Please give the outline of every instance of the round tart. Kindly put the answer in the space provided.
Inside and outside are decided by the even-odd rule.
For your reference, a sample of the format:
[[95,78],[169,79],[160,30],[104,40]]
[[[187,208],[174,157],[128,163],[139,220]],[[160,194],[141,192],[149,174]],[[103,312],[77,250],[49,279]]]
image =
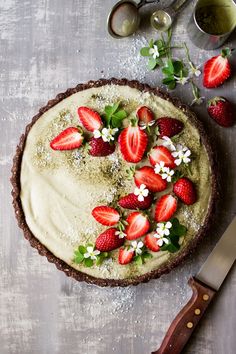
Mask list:
[[182,261],[189,253],[194,251],[197,243],[207,232],[217,190],[212,151],[202,125],[191,111],[177,99],[172,99],[167,94],[135,81],[111,79],[87,82],[60,94],[41,109],[28,126],[18,145],[12,169],[13,201],[17,220],[30,244],[58,268],[77,280],[82,280],[102,286],[124,286],[144,282],[168,272]]

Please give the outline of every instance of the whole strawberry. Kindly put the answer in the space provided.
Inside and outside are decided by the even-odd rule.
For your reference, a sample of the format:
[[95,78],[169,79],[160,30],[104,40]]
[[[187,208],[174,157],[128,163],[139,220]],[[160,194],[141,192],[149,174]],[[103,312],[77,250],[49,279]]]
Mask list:
[[192,181],[185,177],[182,178],[180,178],[175,184],[174,182],[173,191],[178,198],[184,203],[188,205],[194,204],[196,202],[197,198],[196,190],[194,185]]
[[116,228],[110,228],[108,229],[102,233],[97,237],[95,245],[96,245],[96,249],[102,252],[108,252],[120,247],[124,244],[125,239],[123,238],[119,238],[118,231]]
[[181,121],[174,118],[166,117],[162,117],[158,119],[157,118],[157,123],[159,130],[159,134],[161,138],[164,136],[166,136],[170,138],[174,136],[175,135],[179,134],[182,130],[184,126],[182,122]]
[[226,99],[222,97],[214,97],[214,98],[208,101],[207,109],[210,116],[212,118],[220,125],[224,127],[229,127],[233,125],[235,120],[234,115],[234,109],[232,103]]
[[118,203],[122,208],[129,209],[138,209],[143,210],[148,209],[151,205],[153,201],[153,195],[149,193],[144,199],[143,201],[139,201],[138,198],[138,196],[133,193],[131,193],[119,199]]
[[115,150],[115,144],[111,144],[108,142],[104,142],[102,138],[96,138],[92,137],[89,141],[89,154],[93,156],[97,156],[101,157],[102,156],[106,156],[112,154]]

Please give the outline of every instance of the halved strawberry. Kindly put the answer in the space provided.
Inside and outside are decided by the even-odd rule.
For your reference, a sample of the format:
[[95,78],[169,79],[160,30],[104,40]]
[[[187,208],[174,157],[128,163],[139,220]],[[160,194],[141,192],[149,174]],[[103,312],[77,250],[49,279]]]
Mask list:
[[99,157],[103,156],[107,156],[111,154],[115,151],[116,145],[113,143],[108,142],[104,142],[102,138],[96,138],[92,137],[89,141],[89,154],[93,156]]
[[167,221],[172,217],[175,212],[177,208],[177,199],[170,194],[165,194],[167,195],[164,195],[158,200],[156,204],[155,215],[155,220],[158,222],[163,222]]
[[206,62],[204,66],[203,79],[203,85],[207,88],[212,88],[217,87],[224,83],[224,81],[230,77],[231,75],[231,69],[230,64],[228,58],[231,54],[231,50],[228,48],[224,48],[226,49],[223,49],[220,55],[216,56],[213,57]]
[[157,238],[155,237],[154,236],[155,233],[153,232],[148,234],[147,234],[144,239],[144,243],[147,248],[154,252],[158,252],[160,250],[160,246],[157,243]]
[[182,178],[180,178],[175,184],[174,182],[173,191],[178,198],[184,203],[188,205],[194,204],[195,203],[197,199],[197,195],[195,187],[192,181],[185,177]]
[[155,119],[154,116],[153,112],[146,106],[144,106],[140,107],[137,111],[137,113],[136,113],[139,120],[139,123],[142,122],[145,124],[147,124],[154,120]]
[[123,238],[119,238],[119,237],[116,233],[118,230],[115,228],[110,228],[108,229],[102,233],[97,237],[95,245],[96,245],[96,249],[102,252],[108,252],[120,247],[121,246],[124,244],[125,239]]
[[131,193],[127,195],[123,197],[122,196],[118,202],[118,203],[122,208],[129,209],[140,209],[142,210],[147,209],[151,206],[153,199],[153,195],[149,193],[148,196],[144,197],[144,199],[143,201],[139,201],[138,198],[138,196],[133,193]]
[[163,179],[160,175],[156,174],[153,168],[149,166],[144,166],[139,169],[135,171],[134,178],[135,183],[139,188],[141,184],[145,184],[149,191],[154,192],[159,192],[165,190],[167,186],[167,181]]
[[141,161],[147,146],[148,142],[148,137],[146,133],[142,130],[141,130],[139,126],[131,126],[130,124],[130,126],[124,129],[119,136],[118,141],[120,146],[120,150],[122,154],[124,159],[129,162],[136,163]]
[[70,127],[64,130],[50,142],[50,147],[55,150],[71,150],[77,148],[79,148],[82,144],[84,139],[82,133],[81,129],[74,127]]
[[182,130],[184,126],[182,122],[179,120],[174,118],[166,117],[162,117],[158,119],[157,118],[157,123],[159,130],[159,135],[161,138],[165,136],[172,138],[173,136],[179,134]]
[[95,130],[99,130],[102,125],[102,121],[100,115],[95,111],[90,108],[82,106],[78,108],[78,112],[79,118],[83,126],[89,131],[93,132]]
[[123,265],[127,264],[131,262],[134,256],[135,252],[126,248],[120,248],[119,250],[119,254],[118,259],[119,263]]
[[128,216],[127,220],[126,220],[128,224],[125,230],[127,240],[133,240],[141,237],[147,233],[150,227],[150,223],[146,215],[142,214],[143,213],[136,211],[138,212],[133,212]]
[[92,211],[92,214],[93,216],[96,220],[97,221],[103,225],[110,226],[117,224],[120,218],[120,216],[117,210],[111,207],[105,206],[97,206],[99,207],[95,207]]
[[152,165],[154,166],[162,161],[165,163],[165,167],[174,168],[176,167],[174,160],[175,160],[168,148],[162,145],[158,146],[153,147],[149,155],[149,160],[151,164]]

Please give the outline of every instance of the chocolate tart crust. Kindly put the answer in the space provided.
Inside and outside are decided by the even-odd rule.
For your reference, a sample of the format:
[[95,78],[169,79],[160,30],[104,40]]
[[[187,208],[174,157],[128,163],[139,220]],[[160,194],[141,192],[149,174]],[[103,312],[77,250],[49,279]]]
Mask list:
[[[69,89],[63,93],[58,94],[54,99],[49,101],[46,106],[42,107],[39,112],[26,127],[25,132],[20,138],[13,161],[12,173],[11,177],[13,204],[18,225],[23,231],[24,237],[29,241],[30,245],[36,249],[40,255],[45,256],[50,263],[54,263],[57,268],[62,271],[68,276],[73,278],[79,281],[83,281],[100,286],[119,286],[123,287],[148,282],[149,280],[158,278],[163,274],[169,273],[170,271],[184,261],[189,254],[193,253],[197,245],[209,229],[216,204],[219,195],[218,180],[218,170],[215,157],[212,150],[210,142],[201,122],[197,118],[193,112],[177,98],[170,97],[169,94],[163,92],[158,88],[152,88],[148,85],[135,81],[130,81],[126,79],[120,79],[112,78],[110,79],[102,79],[95,81],[90,81],[83,84],[79,84],[74,88]],[[111,84],[128,86],[143,91],[149,92],[173,103],[177,108],[181,109],[191,122],[198,130],[200,134],[202,142],[207,150],[209,160],[212,174],[211,197],[205,221],[196,235],[186,247],[173,259],[157,269],[143,275],[125,279],[104,279],[96,278],[81,272],[73,268],[57,257],[44,246],[31,232],[26,222],[20,198],[21,186],[20,181],[21,163],[27,136],[31,128],[38,119],[48,110],[64,99],[77,92],[94,87],[98,87]]]

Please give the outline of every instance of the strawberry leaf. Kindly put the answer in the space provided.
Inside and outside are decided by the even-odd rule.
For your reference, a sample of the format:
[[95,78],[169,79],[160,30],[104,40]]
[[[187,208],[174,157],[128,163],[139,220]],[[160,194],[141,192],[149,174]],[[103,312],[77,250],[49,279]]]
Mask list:
[[86,251],[86,247],[81,245],[80,247],[79,245],[79,251],[82,255],[86,253],[87,249]]
[[79,252],[80,251],[75,251],[74,254],[75,256],[73,261],[77,264],[78,264],[82,263],[84,259],[84,255]]
[[140,49],[140,55],[145,57],[150,56],[149,50],[151,49],[148,47],[144,47]]
[[127,117],[127,112],[123,109],[119,109],[120,103],[119,101],[112,106],[106,106],[104,110],[105,112],[105,114],[103,116],[104,119],[107,127],[115,128],[119,128],[123,125],[122,124],[123,119]]
[[154,69],[155,69],[156,65],[157,67],[157,63],[156,59],[155,59],[152,57],[150,57],[148,61],[148,62],[147,66],[150,71]]
[[93,260],[89,258],[85,258],[87,259],[84,259],[84,263],[86,267],[90,267],[93,266]]

